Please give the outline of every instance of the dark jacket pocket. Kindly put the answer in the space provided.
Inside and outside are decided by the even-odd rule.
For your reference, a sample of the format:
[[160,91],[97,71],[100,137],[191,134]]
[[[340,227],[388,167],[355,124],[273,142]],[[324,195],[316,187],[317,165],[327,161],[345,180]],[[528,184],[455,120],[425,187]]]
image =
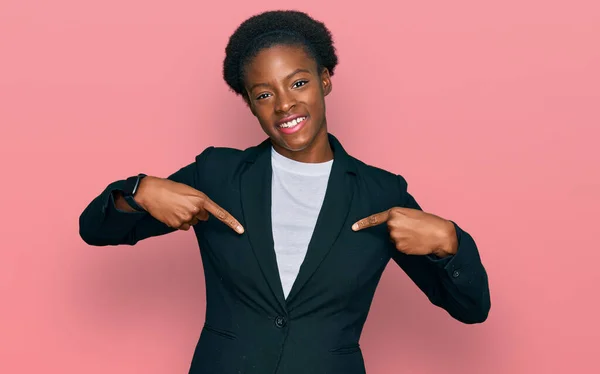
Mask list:
[[216,335],[233,340],[237,339],[237,336],[232,332],[214,327],[209,325],[205,324],[203,328],[203,330]]
[[360,351],[360,346],[357,342],[357,344],[350,344],[337,347],[329,350],[330,353],[336,355],[350,354],[353,353]]

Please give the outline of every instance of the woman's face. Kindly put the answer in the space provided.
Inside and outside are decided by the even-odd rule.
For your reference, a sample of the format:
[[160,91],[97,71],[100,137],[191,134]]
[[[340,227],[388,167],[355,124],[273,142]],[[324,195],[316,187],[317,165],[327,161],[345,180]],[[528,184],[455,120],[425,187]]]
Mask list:
[[247,95],[246,100],[252,112],[257,118],[262,128],[272,141],[273,145],[278,152],[286,157],[306,162],[321,162],[326,160],[319,159],[328,156],[330,151],[327,134],[324,97],[331,92],[331,82],[328,69],[318,72],[316,63],[305,51],[302,47],[280,45],[261,50],[246,66],[244,81]]

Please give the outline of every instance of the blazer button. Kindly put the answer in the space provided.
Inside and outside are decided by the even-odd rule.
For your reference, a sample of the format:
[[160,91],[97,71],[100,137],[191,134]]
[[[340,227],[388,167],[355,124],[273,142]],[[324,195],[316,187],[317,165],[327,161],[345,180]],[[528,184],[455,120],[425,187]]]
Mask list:
[[460,276],[460,271],[458,270],[454,270],[453,274],[451,275],[455,278],[456,278]]
[[279,328],[285,327],[286,321],[285,317],[281,316],[277,316],[275,319],[275,325]]

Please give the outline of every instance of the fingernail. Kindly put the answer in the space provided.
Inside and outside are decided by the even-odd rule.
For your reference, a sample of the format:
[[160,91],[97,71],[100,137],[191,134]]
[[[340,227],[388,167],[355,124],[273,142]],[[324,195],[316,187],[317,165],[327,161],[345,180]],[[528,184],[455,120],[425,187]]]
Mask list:
[[244,230],[242,226],[240,225],[238,225],[236,229],[237,229],[238,233],[240,233],[240,234],[244,232]]
[[353,224],[352,228],[354,231],[358,230],[359,227],[357,223],[356,223],[354,224]]

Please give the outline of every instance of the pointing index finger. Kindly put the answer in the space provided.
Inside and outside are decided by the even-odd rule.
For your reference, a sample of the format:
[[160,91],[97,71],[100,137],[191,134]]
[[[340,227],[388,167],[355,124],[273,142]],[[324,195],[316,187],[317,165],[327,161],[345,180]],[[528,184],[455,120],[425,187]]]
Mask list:
[[352,227],[353,231],[358,231],[366,228],[375,226],[383,223],[388,221],[391,211],[387,210],[379,213],[377,213],[362,219],[353,224]]
[[228,212],[210,199],[211,198],[206,197],[204,201],[204,207],[206,210],[239,234],[243,234],[244,229],[240,223]]

